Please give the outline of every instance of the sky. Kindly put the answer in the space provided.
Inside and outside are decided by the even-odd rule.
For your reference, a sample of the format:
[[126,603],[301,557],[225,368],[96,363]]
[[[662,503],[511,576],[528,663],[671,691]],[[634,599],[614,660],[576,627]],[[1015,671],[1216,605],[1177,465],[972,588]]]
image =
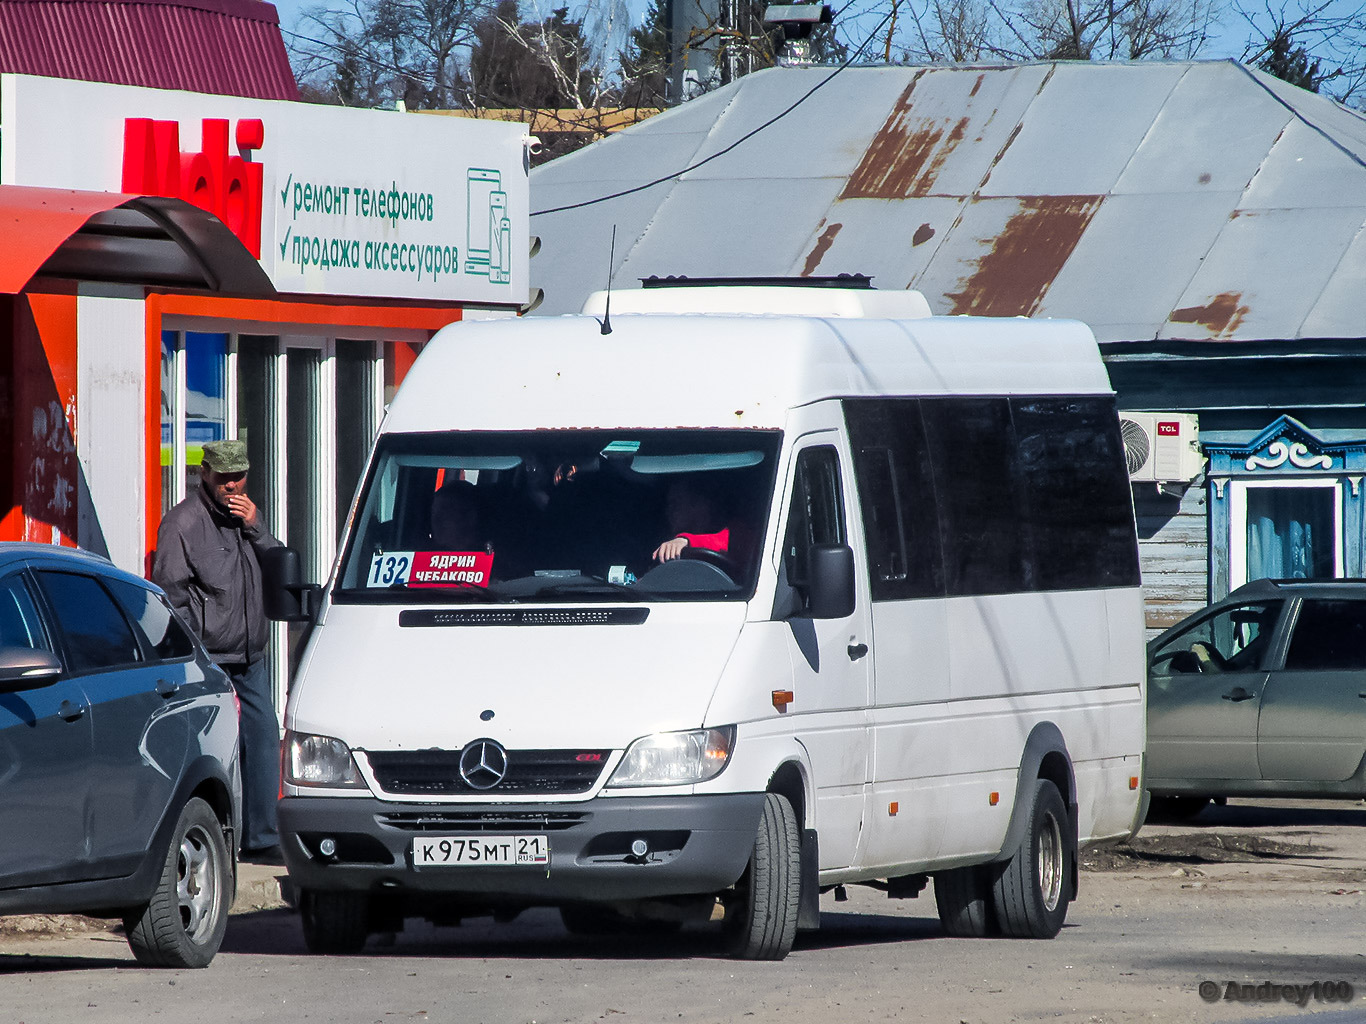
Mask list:
[[[1199,56],[1205,59],[1240,58],[1247,33],[1245,22],[1234,13],[1229,13],[1216,35]],[[319,0],[272,0],[279,11],[282,30],[300,29],[307,35],[308,29],[297,24],[302,9],[317,6]],[[1365,0],[1330,0],[1325,15],[1345,14],[1362,9]],[[639,22],[648,4],[648,0],[625,0],[634,24]],[[1245,0],[1246,5],[1255,9],[1280,7],[1283,0]],[[540,6],[549,9],[566,2],[566,0],[536,0]],[[1293,8],[1301,3],[1312,3],[1316,5],[1322,0],[1284,0],[1286,6]],[[827,0],[838,10],[847,0]],[[575,0],[567,0],[571,9],[581,5]],[[850,6],[866,7],[872,4],[856,2]],[[523,8],[530,7],[532,0],[523,0]],[[871,46],[870,53],[877,48]]]

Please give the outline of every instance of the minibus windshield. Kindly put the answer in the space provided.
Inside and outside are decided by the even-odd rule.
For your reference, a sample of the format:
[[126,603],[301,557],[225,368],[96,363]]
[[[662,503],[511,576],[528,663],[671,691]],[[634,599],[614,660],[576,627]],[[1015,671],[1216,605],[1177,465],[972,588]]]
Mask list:
[[682,600],[744,600],[753,594],[782,435],[776,430],[561,430],[392,434],[380,437],[347,543],[333,599],[345,603],[514,603],[532,601],[603,602]]

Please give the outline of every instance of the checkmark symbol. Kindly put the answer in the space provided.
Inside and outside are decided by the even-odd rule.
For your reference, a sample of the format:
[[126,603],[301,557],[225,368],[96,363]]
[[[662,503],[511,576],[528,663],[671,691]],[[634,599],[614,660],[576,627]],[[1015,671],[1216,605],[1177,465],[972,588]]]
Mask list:
[[285,256],[286,250],[289,239],[292,232],[292,228],[287,229],[286,235],[280,246],[280,252],[282,260]]
[[291,183],[292,183],[292,172],[290,173],[284,188],[281,192],[282,206],[287,206],[287,199]]

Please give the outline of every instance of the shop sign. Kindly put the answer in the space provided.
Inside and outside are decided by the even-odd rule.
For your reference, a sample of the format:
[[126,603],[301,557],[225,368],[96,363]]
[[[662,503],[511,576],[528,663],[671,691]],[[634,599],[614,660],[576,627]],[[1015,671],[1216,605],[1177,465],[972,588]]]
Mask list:
[[169,91],[13,75],[0,76],[0,183],[163,195],[184,199],[220,217],[260,262],[279,292],[517,304],[526,300],[529,208],[523,125]]

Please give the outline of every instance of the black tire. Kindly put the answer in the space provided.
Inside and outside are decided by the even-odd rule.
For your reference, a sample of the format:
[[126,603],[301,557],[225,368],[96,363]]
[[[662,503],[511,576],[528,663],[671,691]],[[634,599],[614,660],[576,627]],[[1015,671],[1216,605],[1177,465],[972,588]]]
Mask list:
[[182,968],[206,968],[220,948],[227,926],[233,888],[233,863],[219,818],[203,799],[191,798],[182,809],[173,830],[156,890],[148,903],[125,917],[124,926],[129,945],[139,963],[151,966]]
[[742,960],[783,960],[790,951],[795,939],[801,891],[801,846],[797,820],[791,804],[783,795],[767,793],[750,860],[727,904],[725,925],[731,954]]
[[991,868],[984,864],[938,872],[933,877],[935,899],[939,917],[946,934],[953,937],[987,937],[1000,934],[994,915]]
[[300,911],[305,943],[309,951],[316,954],[349,955],[362,951],[369,934],[370,896],[362,892],[303,890],[300,894]]
[[1209,797],[1183,796],[1155,796],[1151,798],[1146,820],[1152,822],[1181,822],[1193,819],[1207,807],[1210,801]]
[[1025,938],[1054,938],[1060,931],[1066,916],[1076,852],[1075,831],[1060,793],[1052,782],[1040,780],[1035,782],[1028,826],[1017,851],[995,876],[993,887],[993,903],[1002,935]]

